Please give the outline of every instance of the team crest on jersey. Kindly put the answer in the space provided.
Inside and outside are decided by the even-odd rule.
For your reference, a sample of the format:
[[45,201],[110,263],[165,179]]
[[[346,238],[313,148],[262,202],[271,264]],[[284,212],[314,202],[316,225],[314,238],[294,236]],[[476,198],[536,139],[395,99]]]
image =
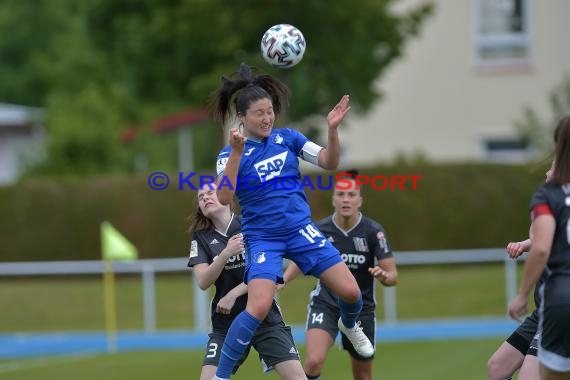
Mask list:
[[197,257],[198,255],[198,251],[197,242],[196,240],[192,240],[191,245],[189,258]]
[[274,138],[274,142],[278,144],[281,144],[283,140],[283,137],[280,136],[280,134],[276,134],[276,136]]
[[380,248],[384,250],[386,252],[388,252],[387,240],[386,239],[385,234],[381,231],[377,233],[377,237]]
[[255,260],[258,264],[261,264],[265,262],[266,260],[265,256],[265,252],[261,252],[257,254]]
[[284,151],[284,152],[264,160],[255,164],[254,166],[259,177],[261,182],[265,182],[271,179],[280,175],[285,163],[289,151]]
[[222,157],[224,158],[219,158],[216,163],[216,170],[218,175],[222,174],[224,172],[228,159],[228,157]]
[[354,244],[356,249],[356,251],[365,252],[369,252],[369,250],[366,239],[365,238],[357,237],[353,237]]

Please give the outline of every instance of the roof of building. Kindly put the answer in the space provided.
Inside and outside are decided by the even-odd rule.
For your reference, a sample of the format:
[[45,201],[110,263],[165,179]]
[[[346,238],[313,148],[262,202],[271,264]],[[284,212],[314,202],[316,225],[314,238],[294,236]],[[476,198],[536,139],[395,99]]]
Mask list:
[[23,127],[43,121],[44,111],[40,108],[4,103],[0,103],[0,127],[9,127],[11,128],[21,126]]
[[164,133],[173,131],[185,127],[191,127],[204,121],[209,118],[209,111],[205,108],[197,108],[195,109],[190,109],[165,116],[157,120],[153,124],[153,130],[158,133]]
[[[209,112],[207,108],[194,108],[171,114],[162,117],[154,121],[151,125],[151,129],[154,133],[161,134],[173,132],[182,128],[189,127],[189,128],[194,127],[204,121],[208,120],[209,116]],[[120,137],[121,141],[127,144],[132,142],[137,136],[141,129],[140,127],[134,126],[130,126],[121,132]]]

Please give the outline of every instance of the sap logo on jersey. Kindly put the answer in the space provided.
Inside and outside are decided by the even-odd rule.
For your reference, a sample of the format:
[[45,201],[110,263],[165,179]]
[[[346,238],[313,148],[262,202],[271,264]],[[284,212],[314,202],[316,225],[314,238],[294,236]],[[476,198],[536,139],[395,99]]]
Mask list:
[[288,151],[284,152],[264,160],[255,164],[254,166],[262,183],[269,180],[280,175],[285,163],[287,157]]

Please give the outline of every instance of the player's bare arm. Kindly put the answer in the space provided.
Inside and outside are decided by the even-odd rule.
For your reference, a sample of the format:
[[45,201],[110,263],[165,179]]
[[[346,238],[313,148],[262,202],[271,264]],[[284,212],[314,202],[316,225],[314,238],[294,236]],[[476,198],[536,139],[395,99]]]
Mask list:
[[245,283],[241,283],[230,291],[225,296],[221,298],[216,306],[216,312],[223,314],[230,314],[233,307],[237,298],[247,293],[247,286]]
[[224,268],[224,266],[229,258],[243,252],[244,248],[243,238],[239,235],[234,235],[228,240],[228,244],[220,254],[219,260],[215,260],[210,264],[198,264],[193,267],[194,275],[196,278],[197,283],[201,290],[206,290],[217,280]]
[[[237,128],[232,128],[230,131],[229,143],[231,147],[231,151],[222,176],[218,180],[218,188],[217,193],[218,199],[221,204],[226,205],[230,203],[234,195],[237,184],[237,177],[242,154],[243,154],[245,143],[247,139],[244,135],[239,132]],[[228,183],[224,181],[230,181]]]
[[387,258],[380,261],[377,266],[368,269],[369,272],[379,281],[385,286],[395,286],[398,281],[398,276],[395,259],[393,258]]
[[338,133],[338,127],[346,115],[350,110],[350,99],[349,95],[344,95],[339,102],[332,109],[327,116],[328,132],[327,147],[321,150],[318,157],[318,163],[321,168],[329,170],[333,170],[338,167],[340,154],[340,147]]

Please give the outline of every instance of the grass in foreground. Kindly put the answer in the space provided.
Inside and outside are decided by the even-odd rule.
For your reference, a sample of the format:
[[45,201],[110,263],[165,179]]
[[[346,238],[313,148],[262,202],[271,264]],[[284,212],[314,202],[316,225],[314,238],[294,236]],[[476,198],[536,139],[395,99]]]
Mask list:
[[[113,355],[100,355],[88,357],[43,358],[6,361],[0,361],[0,379],[21,380],[51,379],[64,380],[100,380],[125,380],[129,379],[150,380],[165,378],[172,380],[193,380],[199,378],[202,356],[200,351],[164,351],[160,352],[136,352]],[[486,363],[489,357],[501,342],[501,338],[484,340],[463,340],[395,343],[383,343],[378,345],[374,368],[374,378],[392,380],[435,380],[448,379],[477,380],[486,378]],[[322,375],[323,379],[332,380],[343,380],[352,379],[348,354],[334,347],[331,351]],[[262,375],[256,352],[252,353],[233,379],[278,379],[277,374]],[[300,347],[302,357],[304,357],[303,347]]]

